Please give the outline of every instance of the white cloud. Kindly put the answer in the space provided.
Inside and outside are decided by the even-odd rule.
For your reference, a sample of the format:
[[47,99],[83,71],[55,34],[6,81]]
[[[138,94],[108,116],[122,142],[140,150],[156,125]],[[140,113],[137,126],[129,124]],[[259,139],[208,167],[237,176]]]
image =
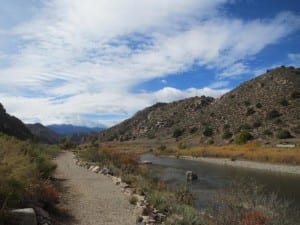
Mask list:
[[[97,122],[109,126],[113,125],[113,123],[132,115],[138,110],[151,105],[157,102],[170,102],[181,99],[196,96],[202,96],[202,95],[218,97],[228,91],[230,89],[221,89],[217,90],[210,88],[201,88],[203,89],[190,88],[185,90],[181,90],[170,87],[166,87],[162,89],[154,92],[134,94],[126,94],[125,96],[120,93],[110,94],[112,93],[107,93],[107,95],[99,94],[84,94],[71,97],[65,102],[58,102],[48,98],[37,98],[21,97],[0,95],[0,102],[2,102],[8,111],[13,114],[29,123],[40,122],[41,120],[44,124],[63,123],[70,122],[68,123],[95,125]],[[114,119],[104,119],[92,122],[84,117],[84,115],[92,113],[90,112],[101,115],[102,114],[121,115],[118,120]],[[115,104],[116,101],[119,104]]]
[[236,63],[224,69],[218,76],[221,78],[231,77],[240,76],[246,73],[250,72],[249,68],[245,65],[242,63]]
[[[0,93],[0,101],[7,105],[8,111],[27,121],[32,121],[38,118],[45,123],[72,121],[82,121],[82,115],[89,113],[100,114],[120,114],[126,116],[157,101],[171,101],[181,98],[204,94],[216,96],[224,93],[224,89],[218,90],[222,85],[206,88],[181,90],[169,87],[150,93],[133,94],[129,90],[140,83],[156,78],[162,78],[188,69],[195,64],[220,71],[219,79],[236,76],[249,71],[243,60],[256,54],[269,45],[275,43],[300,27],[300,16],[287,12],[278,14],[274,19],[246,21],[226,17],[218,12],[218,8],[228,1],[224,0],[192,0],[188,1],[176,0],[140,0],[136,1],[126,0],[111,1],[107,0],[48,0],[42,9],[29,20],[8,29],[4,33],[9,33],[8,38],[2,36],[4,45],[13,36],[18,44],[7,57],[8,62],[0,66],[0,85],[11,91]],[[37,94],[33,98],[26,97],[29,90]],[[0,45],[0,58],[7,54],[2,53]],[[52,100],[58,96],[59,100]]]
[[290,53],[289,55],[288,53],[288,59],[291,61],[289,62],[295,66],[300,66],[300,53]]

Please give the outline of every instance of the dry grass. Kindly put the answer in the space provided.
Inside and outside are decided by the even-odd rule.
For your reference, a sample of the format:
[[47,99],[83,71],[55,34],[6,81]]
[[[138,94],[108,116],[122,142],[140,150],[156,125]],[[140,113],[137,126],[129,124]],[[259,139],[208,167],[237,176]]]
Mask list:
[[[30,202],[38,202],[42,201],[52,203],[57,202],[58,196],[55,189],[47,180],[55,169],[56,165],[51,162],[51,158],[57,154],[58,149],[44,145],[27,141],[20,141],[12,137],[0,134],[0,214],[1,214],[10,208],[25,206]],[[2,219],[0,215],[0,224]]]
[[255,142],[250,142],[244,145],[237,145],[215,146],[204,146],[194,147],[187,149],[169,148],[164,151],[156,151],[157,154],[172,154],[177,156],[181,156],[185,155],[187,156],[202,157],[217,157],[222,158],[243,159],[257,161],[275,163],[283,163],[287,164],[300,165],[300,148],[292,149],[285,149],[272,147],[268,147],[262,146]]

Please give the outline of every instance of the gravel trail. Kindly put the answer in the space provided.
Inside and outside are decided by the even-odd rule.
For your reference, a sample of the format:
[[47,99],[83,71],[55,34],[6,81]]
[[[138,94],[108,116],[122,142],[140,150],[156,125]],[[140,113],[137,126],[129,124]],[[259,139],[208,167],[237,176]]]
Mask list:
[[76,165],[74,161],[73,154],[69,152],[63,152],[55,161],[58,165],[55,178],[62,181],[63,189],[65,190],[61,201],[61,207],[67,210],[75,218],[68,224],[77,225],[131,225],[135,224],[135,218],[133,214],[133,206],[130,205],[126,196],[121,192],[121,188],[113,184],[111,180],[106,176],[94,173]]

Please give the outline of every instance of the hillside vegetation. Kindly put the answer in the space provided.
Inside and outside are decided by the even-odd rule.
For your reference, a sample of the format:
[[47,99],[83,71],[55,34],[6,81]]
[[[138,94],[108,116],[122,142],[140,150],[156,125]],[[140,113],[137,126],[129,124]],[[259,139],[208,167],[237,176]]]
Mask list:
[[242,144],[254,139],[263,144],[273,144],[287,141],[299,143],[300,134],[300,68],[288,67],[280,67],[268,71],[264,74],[260,76],[248,81],[217,99],[210,97],[200,96],[170,103],[158,103],[139,112],[131,118],[93,137],[92,141],[130,141],[141,139],[150,141],[171,142],[184,142],[187,147],[210,144],[227,144],[231,143]]
[[52,157],[59,153],[57,147],[33,143],[29,141],[21,141],[9,136],[0,133],[0,224],[9,224],[10,219],[7,213],[9,209],[39,205],[45,207],[49,207],[54,203],[58,201],[58,195],[56,190],[48,180],[57,166],[51,161]]

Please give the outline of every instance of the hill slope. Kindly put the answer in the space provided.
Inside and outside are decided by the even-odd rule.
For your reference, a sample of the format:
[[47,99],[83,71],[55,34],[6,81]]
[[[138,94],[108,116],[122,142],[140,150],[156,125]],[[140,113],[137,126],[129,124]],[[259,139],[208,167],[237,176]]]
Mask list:
[[29,130],[22,121],[15,117],[8,114],[7,113],[2,104],[0,102],[0,132],[1,132],[10,136],[13,136],[19,139],[23,140],[28,139],[32,139],[33,137],[32,133]]
[[266,142],[278,140],[282,138],[287,138],[289,135],[300,138],[300,69],[282,67],[267,71],[267,73],[248,81],[217,99],[209,97],[196,97],[170,103],[159,103],[151,107],[144,109],[131,118],[99,134],[97,138],[102,141],[120,140],[121,141],[132,140],[137,138],[160,139],[169,139],[184,140],[193,144],[199,144],[211,143],[222,144],[232,142],[233,137],[240,132],[247,132],[255,139]]
[[55,144],[59,143],[62,138],[62,136],[61,136],[50,129],[46,127],[39,123],[35,123],[37,124],[26,124],[27,128],[36,136],[43,142],[50,144]]

